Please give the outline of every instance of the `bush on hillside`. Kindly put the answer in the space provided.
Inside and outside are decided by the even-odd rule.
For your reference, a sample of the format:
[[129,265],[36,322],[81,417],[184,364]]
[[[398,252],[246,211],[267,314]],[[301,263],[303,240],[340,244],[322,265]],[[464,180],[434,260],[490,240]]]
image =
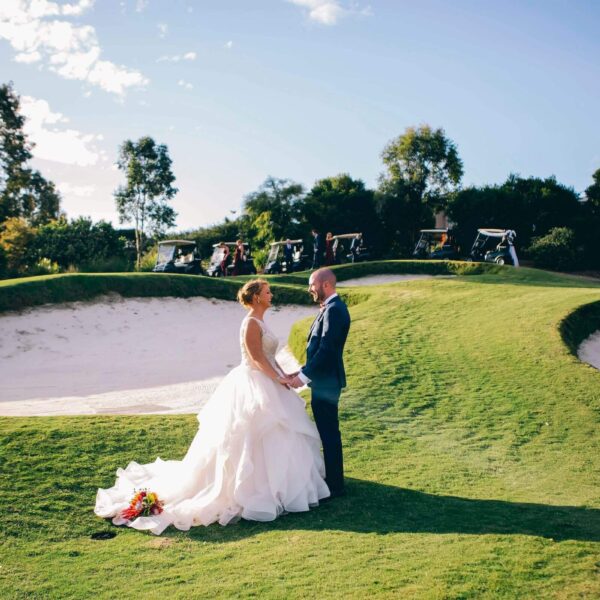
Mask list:
[[46,257],[55,262],[64,270],[72,265],[82,271],[119,271],[128,270],[127,258],[124,244],[118,233],[109,222],[101,221],[94,223],[89,218],[81,217],[69,222],[63,218],[39,227],[32,244],[32,252],[37,260]]
[[36,229],[29,225],[25,219],[20,217],[13,217],[5,220],[0,229],[0,246],[4,259],[4,272],[3,276],[10,277],[14,277],[28,275],[31,266],[38,261],[32,260],[31,251],[31,246],[36,234]]
[[144,254],[141,259],[139,271],[144,272],[151,272],[156,264],[158,253],[158,245],[154,245],[147,250]]
[[562,271],[567,271],[576,269],[580,265],[581,254],[579,249],[576,244],[575,234],[572,229],[565,227],[557,227],[550,230],[547,235],[535,238],[527,251],[528,255],[532,258],[536,267],[547,269]]
[[29,269],[28,274],[33,276],[40,275],[46,275],[57,274],[60,272],[60,268],[56,262],[52,262],[49,258],[41,258],[35,265]]

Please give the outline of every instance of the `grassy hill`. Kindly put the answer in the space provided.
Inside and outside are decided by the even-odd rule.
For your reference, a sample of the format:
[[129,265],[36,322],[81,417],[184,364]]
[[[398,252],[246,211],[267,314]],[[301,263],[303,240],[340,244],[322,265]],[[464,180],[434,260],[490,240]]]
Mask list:
[[[31,418],[0,419],[1,552],[0,589],[3,598],[160,598],[249,597],[272,598],[310,598],[419,597],[432,598],[599,597],[600,527],[598,410],[600,406],[600,372],[578,361],[573,352],[580,340],[600,326],[600,286],[586,280],[526,269],[495,268],[449,279],[412,281],[349,292],[353,322],[346,353],[349,384],[340,401],[349,495],[304,514],[287,515],[270,524],[243,522],[227,527],[195,528],[186,534],[170,528],[159,538],[111,525],[92,515],[96,488],[112,486],[117,466],[163,458],[181,458],[196,430],[195,416]],[[308,321],[295,325],[290,342],[301,355]],[[290,297],[305,288],[305,280],[287,280]],[[89,538],[97,531],[116,531],[114,539],[99,541]],[[372,267],[377,273],[401,268],[380,263]],[[340,278],[355,276],[342,268]]]

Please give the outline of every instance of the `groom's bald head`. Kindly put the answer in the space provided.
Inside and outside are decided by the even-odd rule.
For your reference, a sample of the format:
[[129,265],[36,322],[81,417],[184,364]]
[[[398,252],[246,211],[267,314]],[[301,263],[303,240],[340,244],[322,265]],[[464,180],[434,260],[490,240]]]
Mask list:
[[310,277],[308,291],[312,295],[315,302],[322,302],[335,293],[336,289],[336,277],[333,271],[327,268],[322,268],[313,272]]
[[335,290],[337,280],[335,274],[331,269],[327,268],[321,268],[313,272],[312,276],[315,278],[312,280],[321,283],[329,283]]

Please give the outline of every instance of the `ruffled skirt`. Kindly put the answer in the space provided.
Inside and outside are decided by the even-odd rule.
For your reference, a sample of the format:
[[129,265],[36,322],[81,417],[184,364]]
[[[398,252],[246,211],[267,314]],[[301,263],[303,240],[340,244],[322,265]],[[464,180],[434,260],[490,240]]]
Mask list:
[[[109,489],[98,489],[95,512],[99,517],[112,518],[113,523],[159,534],[171,524],[181,530],[189,530],[191,526],[218,523],[225,525],[241,518],[259,521],[271,521],[284,512],[306,511],[331,493],[324,480],[324,465],[320,450],[321,442],[316,428],[306,413],[304,401],[294,392],[276,383],[259,371],[240,364],[225,377],[198,416],[199,429],[182,461],[156,459],[153,463],[142,465],[132,461],[125,469],[118,468],[115,486]],[[156,493],[164,503],[163,512],[158,515],[127,520],[121,516],[136,491],[144,488]]]

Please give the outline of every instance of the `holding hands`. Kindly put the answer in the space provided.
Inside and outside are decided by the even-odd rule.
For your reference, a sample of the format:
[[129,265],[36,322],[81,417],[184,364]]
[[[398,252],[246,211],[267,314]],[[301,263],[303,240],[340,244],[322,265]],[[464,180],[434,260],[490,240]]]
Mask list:
[[287,374],[277,379],[278,382],[288,388],[293,388],[297,389],[302,387],[305,385],[302,381],[298,376],[299,371],[294,373]]

